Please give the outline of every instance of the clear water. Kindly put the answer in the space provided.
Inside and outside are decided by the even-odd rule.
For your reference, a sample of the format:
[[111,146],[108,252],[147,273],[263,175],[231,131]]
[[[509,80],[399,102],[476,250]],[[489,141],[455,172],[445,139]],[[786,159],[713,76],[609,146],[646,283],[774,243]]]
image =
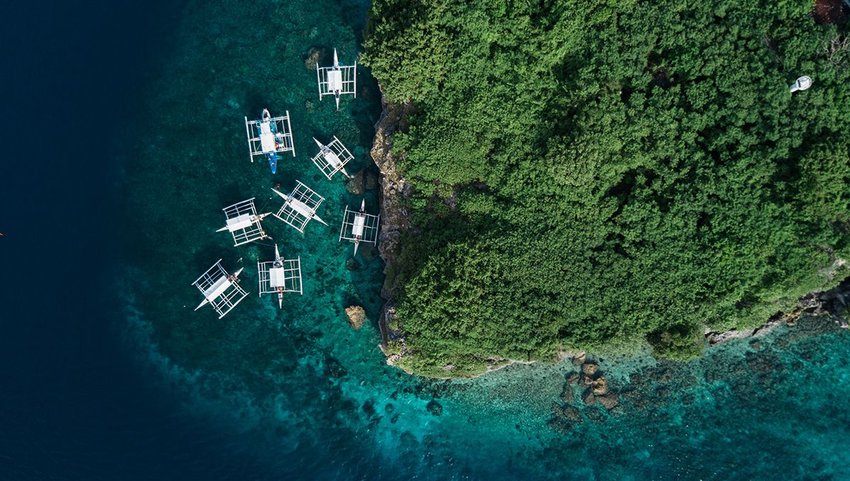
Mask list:
[[[319,102],[314,71],[305,66],[304,56],[312,46],[338,49],[343,63],[355,59],[369,4],[361,1],[290,1],[190,3],[183,10],[138,100],[140,107],[122,135],[120,188],[125,195],[120,240],[125,345],[136,353],[139,368],[164,396],[174,416],[175,455],[163,458],[150,446],[154,477],[177,473],[213,479],[551,479],[616,480],[850,479],[847,446],[850,437],[848,338],[828,321],[811,320],[753,343],[742,341],[712,350],[703,360],[682,364],[658,364],[647,356],[599,360],[619,396],[622,404],[610,412],[581,403],[579,387],[566,400],[561,397],[573,364],[512,366],[478,379],[449,382],[417,379],[385,365],[374,320],[381,307],[382,264],[373,248],[353,258],[351,245],[336,241],[344,205],[355,206],[361,198],[348,193],[341,175],[328,182],[308,159],[316,150],[311,138],[339,137],[356,155],[349,172],[375,172],[367,153],[380,109],[378,88],[361,67],[357,100],[344,98],[337,113],[330,98]],[[256,297],[256,261],[273,255],[271,241],[234,248],[228,234],[214,231],[223,224],[222,207],[253,196],[262,212],[280,207],[269,188],[278,183],[286,191],[299,179],[327,198],[319,213],[331,226],[310,223],[304,236],[270,217],[265,224],[286,256],[301,256],[305,294],[287,296],[281,311],[273,297]],[[276,176],[270,175],[265,161],[249,162],[242,117],[256,117],[262,108],[290,112],[298,156],[281,158]],[[191,311],[201,298],[190,283],[219,257],[229,270],[244,266],[243,285],[253,294],[221,321],[209,308]],[[343,309],[350,304],[364,305],[370,320],[358,331],[349,327]],[[564,403],[579,407],[579,421],[561,415]],[[376,210],[376,190],[365,193],[369,208]]]

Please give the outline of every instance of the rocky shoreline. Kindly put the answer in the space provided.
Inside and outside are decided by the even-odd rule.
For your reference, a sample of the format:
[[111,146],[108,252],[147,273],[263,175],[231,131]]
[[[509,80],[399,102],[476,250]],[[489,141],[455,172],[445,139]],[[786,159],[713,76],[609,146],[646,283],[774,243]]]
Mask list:
[[837,325],[842,328],[848,329],[848,321],[845,316],[847,304],[850,299],[850,280],[848,280],[833,289],[809,294],[799,299],[797,307],[789,313],[779,313],[775,315],[764,324],[752,330],[706,331],[705,338],[709,345],[716,345],[736,339],[763,336],[782,325],[794,326],[799,318],[804,315],[811,316],[833,316]]
[[397,160],[392,153],[393,133],[407,129],[407,118],[414,109],[413,103],[396,104],[390,103],[382,95],[382,113],[375,127],[375,135],[370,153],[380,173],[378,194],[380,206],[381,224],[378,246],[379,254],[385,264],[384,270],[385,278],[380,295],[385,302],[379,317],[379,326],[381,334],[381,348],[388,357],[388,362],[392,362],[392,355],[388,353],[387,346],[390,341],[399,341],[403,347],[403,339],[398,332],[389,328],[394,315],[394,306],[396,291],[396,260],[400,252],[399,243],[402,233],[409,228],[408,213],[403,206],[403,198],[410,194],[410,187],[397,169]]

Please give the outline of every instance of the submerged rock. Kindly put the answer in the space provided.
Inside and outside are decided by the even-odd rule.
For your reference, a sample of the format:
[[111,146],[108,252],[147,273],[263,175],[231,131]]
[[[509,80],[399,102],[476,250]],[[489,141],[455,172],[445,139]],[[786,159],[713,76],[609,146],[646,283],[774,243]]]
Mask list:
[[304,63],[305,68],[309,70],[316,70],[316,64],[321,63],[326,55],[326,48],[319,46],[311,46],[302,56]]
[[359,330],[366,318],[365,309],[361,306],[350,306],[345,309],[345,312],[348,318],[350,324],[354,329]]
[[619,396],[615,393],[608,393],[607,395],[601,396],[596,397],[596,400],[603,406],[607,409],[610,410],[619,405]]
[[426,408],[432,415],[439,416],[443,413],[443,409],[442,405],[435,400],[431,400],[426,406]]
[[378,177],[376,173],[371,171],[366,171],[364,178],[365,186],[365,190],[373,190],[377,188],[378,184]]
[[361,170],[355,174],[349,179],[346,182],[346,188],[348,192],[354,195],[361,195],[365,192],[364,183],[364,171]]
[[576,406],[566,405],[563,409],[563,414],[570,420],[578,422],[582,422],[582,418],[580,412],[580,411]]
[[561,399],[566,402],[570,402],[573,400],[574,394],[573,389],[570,383],[568,383],[564,385],[563,390],[561,394]]

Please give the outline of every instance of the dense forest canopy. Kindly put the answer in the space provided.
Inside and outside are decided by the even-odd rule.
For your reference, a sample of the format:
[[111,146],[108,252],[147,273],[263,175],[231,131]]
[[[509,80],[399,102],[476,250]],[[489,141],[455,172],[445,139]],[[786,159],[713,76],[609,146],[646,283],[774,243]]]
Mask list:
[[[754,326],[793,304],[800,295],[832,286],[848,275],[841,259],[850,259],[850,46],[842,24],[820,25],[812,17],[813,4],[805,0],[717,0],[710,2],[599,0],[374,0],[364,56],[390,102],[411,102],[417,107],[408,129],[393,139],[400,169],[415,188],[408,201],[412,227],[403,240],[397,284],[398,318],[410,353],[405,363],[423,373],[450,363],[464,371],[493,356],[522,359],[550,356],[559,348],[593,346],[613,340],[649,339],[660,354],[679,356],[698,353],[702,330]],[[810,90],[790,94],[789,85],[802,74],[815,80]]]

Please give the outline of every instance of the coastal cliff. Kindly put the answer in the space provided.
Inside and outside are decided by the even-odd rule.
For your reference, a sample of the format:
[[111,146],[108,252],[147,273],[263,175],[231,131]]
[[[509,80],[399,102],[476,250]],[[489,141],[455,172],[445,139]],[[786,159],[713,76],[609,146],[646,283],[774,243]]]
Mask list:
[[403,206],[403,198],[409,194],[411,188],[399,171],[395,155],[392,151],[394,133],[407,128],[407,117],[414,109],[413,103],[390,103],[382,96],[382,113],[375,127],[376,132],[370,154],[380,172],[380,186],[379,193],[381,225],[378,247],[380,255],[385,264],[384,272],[385,278],[381,293],[385,303],[379,318],[379,324],[382,340],[381,346],[386,355],[388,343],[392,341],[401,340],[399,332],[391,328],[398,283],[397,278],[397,261],[400,251],[400,237],[409,228],[408,213]]

